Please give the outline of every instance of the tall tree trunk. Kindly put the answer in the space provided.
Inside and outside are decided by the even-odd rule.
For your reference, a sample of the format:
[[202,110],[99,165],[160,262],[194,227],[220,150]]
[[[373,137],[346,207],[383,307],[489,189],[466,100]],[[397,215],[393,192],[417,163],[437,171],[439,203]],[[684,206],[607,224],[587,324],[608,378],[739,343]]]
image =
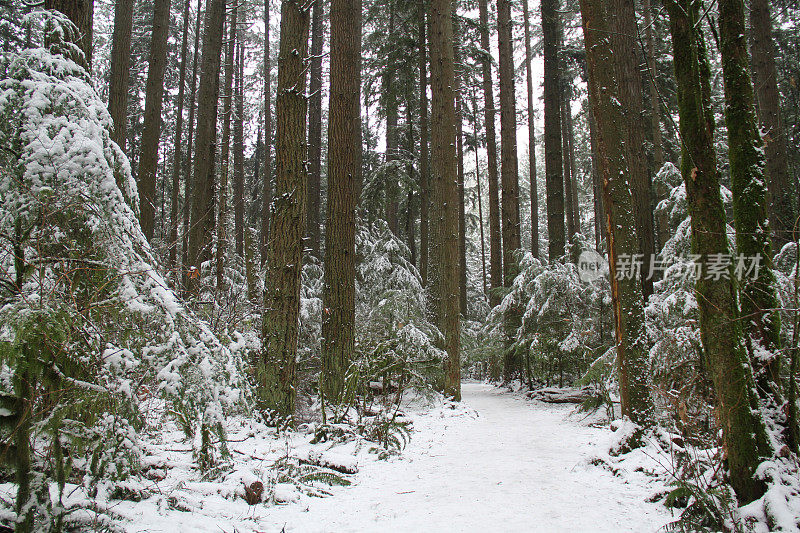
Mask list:
[[326,400],[331,403],[340,400],[346,374],[355,348],[355,215],[361,183],[361,110],[360,106],[361,64],[361,0],[332,0],[330,10],[331,38],[330,77],[330,103],[328,133],[328,216],[326,226],[325,266],[324,273],[322,337],[322,366],[321,389]]
[[573,237],[577,231],[575,219],[575,210],[572,193],[574,177],[572,173],[573,166],[569,149],[569,132],[567,126],[567,114],[572,112],[569,109],[569,98],[567,95],[566,80],[562,80],[561,115],[561,137],[562,143],[564,186],[564,199],[565,215],[567,231],[567,242],[571,242]]
[[166,66],[170,11],[170,0],[156,0],[154,4],[152,34],[150,46],[143,129],[137,178],[140,203],[140,220],[143,232],[148,241],[152,241],[154,232],[156,192],[156,178],[161,128],[161,116],[164,88],[164,75]]
[[792,232],[796,221],[797,213],[795,206],[797,201],[792,192],[792,180],[788,165],[787,138],[780,110],[780,95],[777,84],[777,74],[775,62],[776,54],[772,31],[772,20],[768,0],[750,0],[751,41],[752,63],[761,129],[766,133],[764,147],[766,159],[769,198],[769,217],[773,240],[777,249],[792,240]]
[[575,142],[575,138],[571,107],[571,103],[572,87],[570,87],[566,101],[566,111],[564,115],[564,119],[566,124],[566,132],[568,151],[568,158],[570,166],[571,186],[570,193],[572,197],[572,217],[576,233],[581,233],[581,228],[580,207],[578,193],[578,174],[576,166]]
[[234,144],[234,171],[233,194],[235,245],[236,253],[240,258],[244,258],[244,233],[245,229],[244,220],[245,209],[244,196],[244,90],[244,44],[241,39],[242,35],[237,36],[239,46],[237,76],[237,84],[234,94],[235,101]]
[[489,301],[492,308],[500,303],[500,297],[497,291],[503,284],[503,272],[500,213],[497,151],[497,144],[495,132],[495,112],[491,69],[490,40],[489,20],[487,0],[479,0],[480,34],[480,40],[482,52],[482,81],[486,135],[489,217],[490,267],[490,282],[491,288]]
[[188,259],[187,266],[190,270],[187,288],[190,293],[198,294],[202,263],[211,259],[211,242],[215,227],[215,181],[214,176],[216,152],[216,130],[219,90],[219,77],[226,4],[225,0],[209,0],[205,17],[200,78],[197,103],[198,107],[196,129],[191,223],[189,228]]
[[307,225],[306,234],[308,241],[307,245],[313,256],[320,258],[320,224],[321,182],[322,114],[322,57],[324,36],[323,1],[315,1],[312,10],[312,19],[309,110],[309,157],[309,176],[307,206]]
[[44,5],[45,9],[58,11],[65,15],[78,29],[77,41],[75,43],[83,53],[84,57],[82,62],[79,57],[70,57],[81,65],[89,72],[91,71],[92,59],[93,24],[94,6],[94,0],[45,0]]
[[262,191],[262,213],[260,243],[261,261],[263,266],[266,260],[269,230],[271,219],[272,193],[271,177],[272,173],[271,154],[272,132],[272,118],[270,102],[271,82],[270,27],[270,0],[264,0],[264,18],[265,30],[264,53],[264,144],[263,184]]
[[[509,289],[520,270],[515,255],[521,247],[519,201],[518,166],[516,144],[516,123],[515,82],[513,56],[513,38],[510,0],[498,0],[497,4],[499,59],[499,64],[501,131],[501,164],[503,264],[504,286]],[[522,377],[523,364],[520,355],[512,346],[521,322],[522,309],[515,305],[505,311],[504,323],[507,339],[507,347],[504,359],[504,378],[507,382]]]
[[[387,166],[393,164],[398,158],[399,137],[398,124],[398,100],[396,84],[397,68],[396,47],[397,39],[396,29],[395,2],[389,2],[389,33],[388,40],[391,47],[388,53],[387,62],[383,76],[383,94],[386,117],[386,144],[385,161]],[[396,168],[392,167],[391,171],[385,174],[386,178],[384,186],[385,190],[385,219],[390,229],[395,236],[399,236],[399,191]]]
[[536,173],[536,148],[532,74],[532,60],[529,4],[528,0],[522,0],[523,12],[525,47],[525,55],[528,121],[529,170],[531,213],[531,251],[533,256],[538,259],[539,255],[538,198],[538,191]]
[[655,42],[653,30],[653,24],[650,0],[642,0],[642,10],[644,15],[645,33],[645,40],[647,56],[647,65],[649,73],[649,85],[651,105],[651,120],[652,136],[654,147],[654,170],[657,172],[663,165],[665,160],[664,156],[663,141],[663,137],[661,131],[661,109],[657,78],[658,73],[657,69],[655,53]]
[[[130,72],[129,66],[133,17],[133,10],[134,0],[118,0],[115,5],[110,71],[109,78],[109,111],[113,124],[111,139],[117,143],[124,152],[126,148],[127,102]],[[186,57],[184,52],[182,57]]]
[[744,330],[754,345],[751,362],[760,394],[776,411],[785,407],[781,389],[780,354],[780,315],[773,266],[767,203],[767,189],[765,181],[765,153],[756,115],[754,93],[749,71],[745,23],[744,4],[742,0],[719,0],[719,21],[726,106],[725,113],[729,143],[729,155],[737,249],[739,255],[761,258],[762,268],[741,280],[741,314],[746,317]]
[[177,284],[179,278],[177,271],[178,223],[179,208],[181,163],[183,157],[182,144],[183,116],[186,76],[186,66],[188,43],[188,32],[190,8],[190,0],[185,0],[183,19],[179,81],[177,100],[176,127],[175,132],[173,156],[171,197],[170,208],[170,220],[168,268],[172,271]]
[[565,197],[563,172],[561,134],[560,75],[560,64],[558,53],[561,32],[558,12],[561,0],[541,0],[544,66],[544,133],[545,155],[546,193],[549,246],[548,255],[551,262],[560,259],[565,253],[565,218],[564,207]]
[[481,256],[483,294],[487,296],[488,292],[486,262],[485,246],[484,223],[482,201],[482,195],[480,175],[479,146],[478,124],[479,124],[477,101],[473,90],[471,90],[471,97],[473,112],[473,121],[475,144],[474,148],[475,160],[475,173],[477,196]]
[[230,147],[231,123],[233,104],[233,88],[236,40],[237,13],[238,5],[235,4],[228,17],[228,37],[225,49],[224,85],[223,89],[222,134],[220,164],[220,175],[218,216],[216,223],[216,287],[219,292],[224,288],[224,274],[225,256],[228,246],[227,235],[229,178],[230,174]]
[[428,136],[427,58],[425,8],[424,0],[419,0],[418,9],[418,59],[420,99],[420,161],[419,165],[420,177],[420,270],[423,286],[427,286],[429,263],[429,206],[430,202],[429,189],[429,159]]
[[633,205],[640,244],[639,251],[643,256],[641,283],[645,301],[653,292],[653,280],[649,273],[652,259],[655,252],[655,234],[653,216],[651,177],[649,171],[645,151],[640,148],[645,145],[645,133],[643,116],[642,83],[637,53],[639,49],[634,0],[613,0],[615,15],[611,22],[612,44],[616,52],[613,58],[618,75],[619,93],[626,133],[625,142],[629,173],[629,178],[633,193]]
[[[650,427],[654,422],[654,408],[650,394],[648,374],[648,349],[645,330],[644,303],[639,280],[618,270],[620,256],[636,253],[640,247],[632,204],[632,192],[629,185],[630,170],[625,149],[625,131],[623,113],[618,103],[622,91],[619,82],[620,73],[609,67],[619,50],[614,48],[610,28],[614,25],[613,18],[621,15],[603,0],[580,0],[590,89],[596,119],[599,166],[603,185],[612,303],[614,313],[618,369],[622,414],[641,427]],[[631,446],[640,444],[638,436],[634,436]]]
[[[464,318],[467,314],[467,274],[466,251],[466,217],[465,194],[464,158],[463,139],[463,83],[462,76],[463,68],[460,45],[454,41],[454,59],[456,90],[455,96],[456,100],[456,133],[457,167],[459,203],[459,279],[460,301],[460,313]],[[457,22],[456,4],[453,4],[453,26],[456,34],[461,34]]]
[[498,0],[497,6],[498,12],[499,73],[500,87],[501,139],[502,221],[504,286],[510,287],[519,270],[514,255],[521,247],[519,200],[518,167],[516,148],[516,111],[511,10],[510,0]]
[[[759,464],[773,454],[759,409],[752,373],[749,363],[736,300],[736,289],[729,269],[729,278],[716,280],[703,277],[697,280],[695,288],[700,318],[701,341],[713,382],[716,396],[716,413],[723,431],[723,444],[726,451],[731,483],[741,504],[760,498],[766,488],[763,481],[754,477]],[[704,39],[699,29],[701,3],[694,0],[668,0],[666,4],[669,14],[673,47],[682,144],[681,169],[686,187],[688,204],[692,227],[692,252],[700,256],[701,264],[707,264],[710,258],[729,254],[725,225],[725,217],[720,190],[720,178],[713,141],[714,117],[710,107],[710,71],[707,60]]]
[[303,235],[305,227],[307,174],[305,166],[306,156],[306,117],[308,104],[305,92],[308,54],[309,11],[293,0],[282,0],[278,79],[276,103],[276,200],[268,237],[263,318],[263,339],[262,352],[255,365],[258,394],[262,411],[278,420],[293,418],[295,410],[296,384],[295,369],[299,328],[300,282],[303,254]]
[[198,61],[201,30],[201,10],[202,0],[197,0],[197,8],[196,15],[192,73],[190,84],[190,98],[188,132],[187,160],[184,171],[184,194],[182,212],[182,238],[181,255],[182,287],[187,288],[189,265],[188,243],[189,225],[194,189],[192,176],[193,164],[193,151],[196,103],[197,97],[197,81]]
[[[415,202],[415,196],[413,188],[409,187],[407,199],[406,220],[406,227],[405,232],[410,254],[410,263],[417,266],[416,225]],[[409,177],[413,175],[413,156],[416,146],[414,136],[414,123],[412,107],[409,103],[406,107],[406,124],[407,129],[406,140],[406,149],[409,156],[406,161],[406,173]],[[407,89],[407,95],[414,95],[414,85],[412,81]]]
[[456,135],[455,84],[453,49],[452,0],[431,0],[429,6],[432,112],[431,136],[432,140],[432,207],[437,219],[431,226],[431,269],[430,273],[431,303],[435,323],[444,336],[442,348],[448,353],[444,368],[444,393],[460,402],[461,397],[460,380],[459,268],[457,262],[452,259],[458,255],[458,198],[456,149],[454,141]]

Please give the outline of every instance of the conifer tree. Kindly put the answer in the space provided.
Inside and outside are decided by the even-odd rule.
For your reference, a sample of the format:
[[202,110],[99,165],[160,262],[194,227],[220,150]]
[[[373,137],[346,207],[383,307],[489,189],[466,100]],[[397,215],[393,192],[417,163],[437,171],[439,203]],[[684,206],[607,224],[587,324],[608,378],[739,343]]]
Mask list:
[[281,6],[280,38],[276,103],[276,199],[270,224],[267,248],[262,336],[262,350],[255,363],[255,372],[260,408],[266,415],[274,417],[275,422],[292,419],[295,411],[296,385],[296,363],[298,338],[300,295],[300,278],[303,254],[303,236],[305,228],[307,173],[305,165],[306,157],[306,116],[308,104],[305,92],[306,87],[310,14],[306,8],[292,0],[283,0]]
[[323,296],[322,339],[322,367],[321,390],[326,402],[340,401],[346,375],[355,350],[355,275],[356,271],[355,242],[357,200],[361,184],[361,109],[360,105],[361,65],[361,16],[359,0],[333,0],[330,7],[331,41],[331,64],[328,163],[328,216],[327,220]]

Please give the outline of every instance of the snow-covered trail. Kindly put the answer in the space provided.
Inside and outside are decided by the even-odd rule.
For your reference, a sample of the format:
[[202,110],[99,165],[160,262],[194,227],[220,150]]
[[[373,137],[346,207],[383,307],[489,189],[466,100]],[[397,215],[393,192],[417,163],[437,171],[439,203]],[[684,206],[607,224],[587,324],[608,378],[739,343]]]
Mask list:
[[448,416],[443,412],[415,417],[415,428],[411,442],[400,459],[364,463],[355,486],[337,490],[335,496],[312,501],[307,508],[294,505],[276,509],[270,517],[276,519],[277,530],[304,532],[382,531],[415,533],[420,532],[502,531],[581,532],[656,531],[671,518],[662,506],[644,501],[654,490],[634,481],[617,477],[607,470],[587,464],[587,459],[598,453],[596,442],[608,440],[608,430],[586,427],[565,418],[572,408],[532,402],[483,384],[466,383],[462,385],[463,403],[475,411],[474,415]]

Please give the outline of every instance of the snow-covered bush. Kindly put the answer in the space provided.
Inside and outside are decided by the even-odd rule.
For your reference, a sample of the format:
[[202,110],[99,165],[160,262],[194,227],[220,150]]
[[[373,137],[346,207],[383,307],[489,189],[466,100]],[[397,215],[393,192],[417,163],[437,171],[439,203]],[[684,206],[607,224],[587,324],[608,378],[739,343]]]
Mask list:
[[[41,47],[8,55],[7,78],[0,81],[0,395],[4,467],[15,470],[19,484],[17,511],[27,530],[57,528],[66,514],[60,504],[50,501],[49,483],[54,482],[62,491],[67,481],[93,487],[99,480],[124,478],[137,470],[140,453],[139,434],[145,429],[147,401],[160,396],[168,401],[169,409],[188,434],[201,433],[197,457],[202,467],[209,467],[214,454],[209,433],[222,431],[224,412],[237,406],[243,388],[239,363],[244,357],[221,344],[208,326],[184,308],[163,277],[137,221],[137,191],[126,156],[110,138],[111,118],[86,72],[78,63]],[[52,25],[68,23],[45,13]],[[241,342],[231,347],[243,350]]]
[[[513,306],[523,310],[521,325],[508,349],[515,350],[521,356],[528,379],[562,385],[571,383],[582,376],[593,360],[605,353],[612,341],[610,317],[610,297],[608,280],[602,277],[595,281],[587,282],[581,280],[575,264],[558,262],[543,264],[526,252],[520,258],[520,273],[515,279],[510,291],[496,308],[490,312],[486,334],[501,338],[505,335],[503,317]],[[575,255],[591,247],[579,233],[573,244]]]

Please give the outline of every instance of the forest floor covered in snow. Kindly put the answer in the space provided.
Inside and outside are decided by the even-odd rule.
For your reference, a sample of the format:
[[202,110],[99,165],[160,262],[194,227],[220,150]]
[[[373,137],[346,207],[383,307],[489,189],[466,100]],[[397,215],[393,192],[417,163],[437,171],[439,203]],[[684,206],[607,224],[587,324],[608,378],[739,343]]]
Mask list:
[[[253,434],[253,428],[229,429],[230,449],[238,467],[218,484],[192,479],[186,445],[175,440],[150,451],[163,460],[164,478],[155,480],[142,501],[116,501],[112,511],[130,532],[212,532],[477,531],[655,531],[673,518],[663,504],[647,501],[666,491],[664,469],[645,452],[635,452],[621,461],[607,454],[618,436],[607,428],[592,427],[579,414],[573,414],[574,406],[547,404],[485,384],[464,383],[462,404],[437,403],[407,410],[414,427],[410,442],[401,454],[382,461],[364,445],[355,443],[308,445],[309,435],[293,434],[291,438]],[[268,467],[279,456],[314,457],[342,469],[358,466],[358,473],[347,476],[353,485],[326,487],[327,497],[310,496],[289,483],[279,484],[273,494],[282,503],[247,505],[244,487],[267,474]]]

